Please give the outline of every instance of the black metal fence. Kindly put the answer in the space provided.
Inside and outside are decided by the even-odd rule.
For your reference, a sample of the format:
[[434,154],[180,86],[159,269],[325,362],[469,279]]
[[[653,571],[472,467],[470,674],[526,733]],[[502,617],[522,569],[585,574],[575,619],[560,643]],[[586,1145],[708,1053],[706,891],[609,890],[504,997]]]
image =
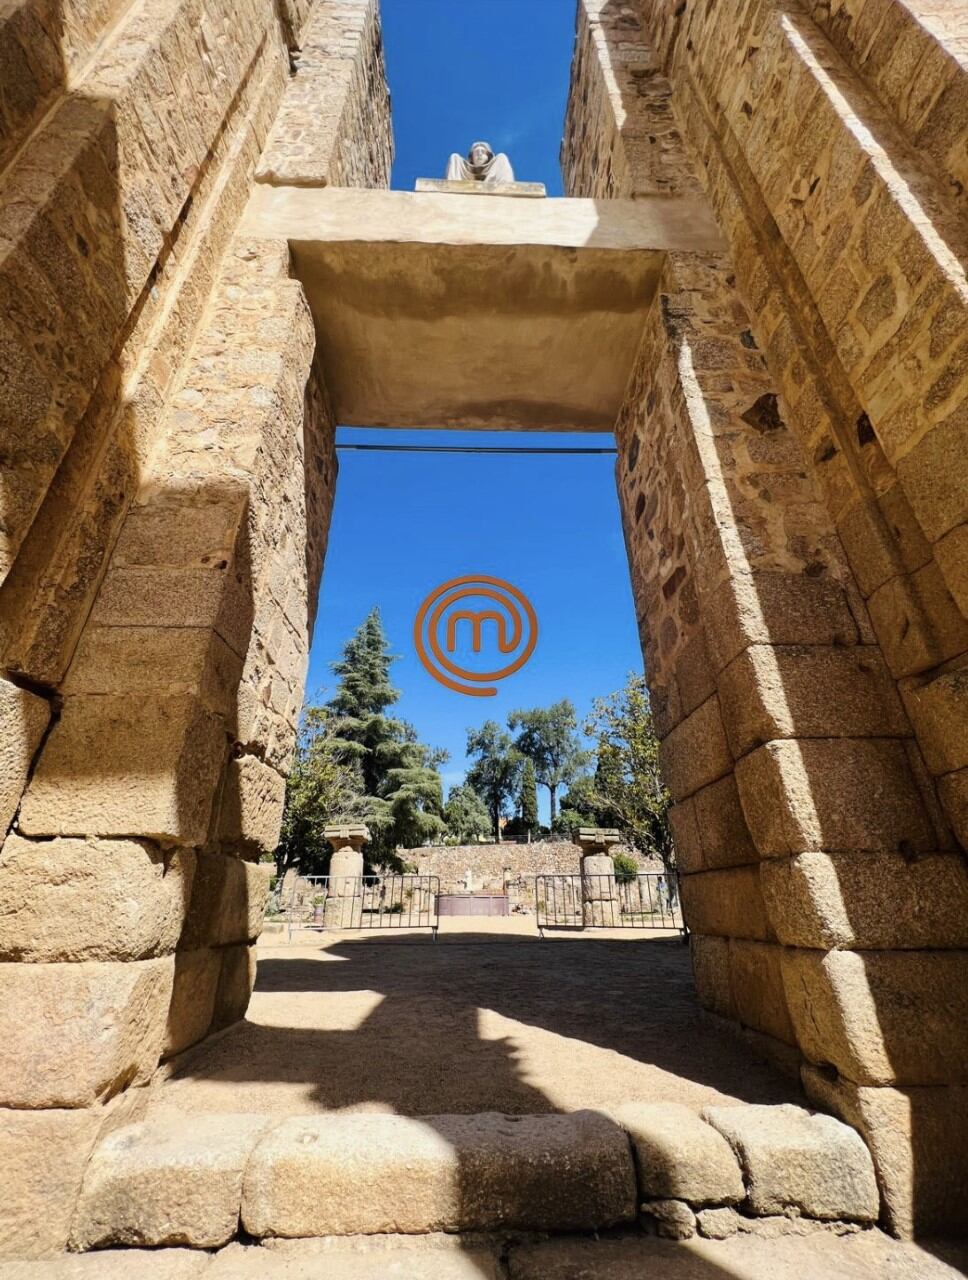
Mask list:
[[295,930],[431,929],[435,941],[438,925],[439,877],[402,873],[398,875],[357,877],[339,876],[299,876],[287,901],[283,904],[290,940]]
[[627,877],[616,874],[540,874],[535,877],[536,923],[542,936],[545,929],[575,929],[598,928],[656,930],[677,930],[685,934],[676,877],[667,873],[649,872]]

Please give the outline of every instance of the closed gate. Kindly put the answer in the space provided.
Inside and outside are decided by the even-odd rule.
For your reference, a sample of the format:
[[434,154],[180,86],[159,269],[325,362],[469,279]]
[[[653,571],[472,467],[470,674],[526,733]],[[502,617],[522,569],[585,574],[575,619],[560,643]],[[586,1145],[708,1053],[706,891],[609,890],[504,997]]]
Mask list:
[[599,928],[652,930],[659,931],[678,930],[684,937],[686,931],[682,917],[676,876],[661,872],[646,872],[627,877],[617,875],[539,874],[535,879],[537,928],[543,937],[545,929],[576,929]]
[[354,877],[342,876],[299,876],[285,908],[289,939],[296,929],[334,930],[385,929],[409,929],[430,928],[435,941],[438,925],[439,877],[403,873],[399,875]]

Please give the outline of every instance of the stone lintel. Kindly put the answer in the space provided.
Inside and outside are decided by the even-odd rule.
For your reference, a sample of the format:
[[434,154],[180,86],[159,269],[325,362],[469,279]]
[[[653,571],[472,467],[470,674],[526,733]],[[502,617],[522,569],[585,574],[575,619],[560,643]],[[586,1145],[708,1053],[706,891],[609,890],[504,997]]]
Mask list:
[[367,825],[360,823],[328,825],[324,829],[324,839],[333,845],[334,849],[349,847],[355,850],[359,849],[370,840],[370,835]]
[[415,184],[415,192],[435,192],[443,194],[458,194],[492,196],[499,195],[530,198],[544,198],[547,194],[545,184],[536,182],[487,183],[470,180],[458,180],[418,178]]
[[604,849],[619,842],[620,834],[617,829],[594,828],[587,828],[583,827],[578,830],[578,842],[586,853],[596,849]]

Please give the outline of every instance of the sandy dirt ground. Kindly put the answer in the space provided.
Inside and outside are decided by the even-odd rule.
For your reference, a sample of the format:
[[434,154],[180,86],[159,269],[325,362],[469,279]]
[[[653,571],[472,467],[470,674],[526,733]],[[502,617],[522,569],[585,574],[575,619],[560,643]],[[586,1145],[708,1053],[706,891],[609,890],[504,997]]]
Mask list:
[[303,1113],[333,1110],[379,1111],[413,1115],[494,1110],[515,1113],[568,1111],[630,1100],[678,1101],[697,1109],[709,1103],[803,1101],[796,1083],[754,1059],[745,1043],[701,1013],[692,987],[687,947],[677,938],[608,933],[558,935],[539,941],[530,921],[448,921],[435,945],[427,934],[335,935],[303,934],[290,946],[282,934],[269,936],[260,948],[258,980],[247,1019],[180,1058],[170,1079],[155,1086],[151,1104],[155,1114],[201,1110]]

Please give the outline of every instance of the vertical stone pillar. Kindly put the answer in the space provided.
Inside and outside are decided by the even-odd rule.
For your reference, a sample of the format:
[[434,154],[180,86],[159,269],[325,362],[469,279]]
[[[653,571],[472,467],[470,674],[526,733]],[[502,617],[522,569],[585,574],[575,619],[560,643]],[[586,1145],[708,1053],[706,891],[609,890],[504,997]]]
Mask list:
[[327,928],[356,928],[362,923],[364,862],[362,848],[371,839],[368,829],[364,824],[328,825],[324,830],[324,837],[333,847],[329,871],[329,885],[324,911],[324,923]]
[[606,926],[619,923],[621,908],[613,859],[608,850],[620,840],[618,830],[599,828],[579,828],[578,841],[581,848],[582,907],[583,921],[587,925]]

